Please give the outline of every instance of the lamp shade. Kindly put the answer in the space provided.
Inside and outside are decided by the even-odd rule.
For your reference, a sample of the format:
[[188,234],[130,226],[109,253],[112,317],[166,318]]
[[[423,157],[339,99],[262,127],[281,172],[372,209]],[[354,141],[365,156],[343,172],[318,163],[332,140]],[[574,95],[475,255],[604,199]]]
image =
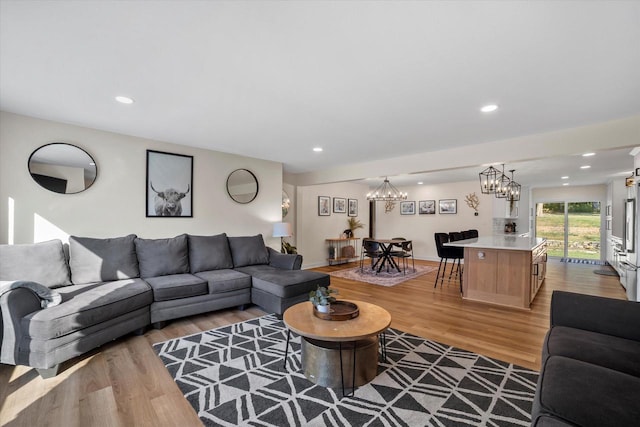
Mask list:
[[282,222],[280,223],[274,223],[273,226],[273,237],[287,237],[292,236],[292,228],[290,223],[286,223]]

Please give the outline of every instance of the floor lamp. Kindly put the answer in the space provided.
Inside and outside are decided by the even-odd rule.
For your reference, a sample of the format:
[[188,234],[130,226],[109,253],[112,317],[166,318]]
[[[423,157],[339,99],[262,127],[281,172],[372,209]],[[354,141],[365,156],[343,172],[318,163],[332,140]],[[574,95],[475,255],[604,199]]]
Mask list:
[[286,253],[284,246],[284,237],[288,237],[292,236],[292,227],[290,223],[280,222],[282,223],[273,223],[273,237],[281,237],[281,252]]

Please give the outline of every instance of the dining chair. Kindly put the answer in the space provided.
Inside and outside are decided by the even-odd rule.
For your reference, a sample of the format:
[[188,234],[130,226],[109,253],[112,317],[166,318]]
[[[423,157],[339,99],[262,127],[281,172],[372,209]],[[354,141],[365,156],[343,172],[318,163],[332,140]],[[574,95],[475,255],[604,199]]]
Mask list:
[[361,250],[360,263],[360,271],[363,271],[364,258],[370,258],[372,267],[374,264],[374,260],[380,257],[382,253],[378,243],[369,239],[365,238],[362,242]]
[[450,242],[450,233],[435,233],[434,235],[438,256],[440,257],[440,261],[436,279],[435,281],[434,288],[436,288],[439,280],[442,287],[445,278],[447,265],[448,260],[452,260],[451,268],[449,274],[449,280],[450,282],[457,262],[458,266],[456,273],[456,277],[460,280],[460,290],[462,293],[462,270],[460,267],[460,260],[464,255],[462,248],[446,246],[443,244]]
[[394,256],[398,258],[398,260],[402,259],[403,267],[403,274],[406,274],[406,270],[408,262],[407,259],[410,258],[412,259],[413,272],[416,272],[415,265],[415,260],[413,254],[413,248],[411,240],[405,240],[400,244],[401,250],[395,252]]

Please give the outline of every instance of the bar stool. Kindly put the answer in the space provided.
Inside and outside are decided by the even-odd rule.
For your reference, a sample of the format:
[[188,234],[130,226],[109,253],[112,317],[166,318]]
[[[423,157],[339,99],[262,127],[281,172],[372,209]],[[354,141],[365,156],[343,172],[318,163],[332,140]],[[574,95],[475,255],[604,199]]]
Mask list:
[[[457,272],[456,272],[460,282],[460,290],[462,293],[462,270],[460,266],[460,259],[464,257],[464,250],[460,247],[456,247],[444,246],[444,243],[450,242],[450,234],[444,233],[435,233],[434,236],[438,255],[440,258],[440,262],[437,275],[434,286],[436,288],[439,280],[442,287],[444,281],[444,277],[446,273],[447,264],[448,260],[452,260],[451,269],[449,275],[449,280],[450,282],[457,260]],[[462,233],[457,233],[461,236],[455,235],[457,240],[461,240]]]

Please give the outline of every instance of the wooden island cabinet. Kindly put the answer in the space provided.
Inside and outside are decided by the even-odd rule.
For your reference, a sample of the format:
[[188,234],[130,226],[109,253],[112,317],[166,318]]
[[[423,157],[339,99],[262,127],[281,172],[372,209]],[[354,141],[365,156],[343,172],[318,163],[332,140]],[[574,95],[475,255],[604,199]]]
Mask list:
[[463,294],[464,299],[508,306],[528,310],[543,282],[546,273],[547,251],[545,239],[505,235],[498,236],[482,237],[453,242],[448,245],[464,247]]

